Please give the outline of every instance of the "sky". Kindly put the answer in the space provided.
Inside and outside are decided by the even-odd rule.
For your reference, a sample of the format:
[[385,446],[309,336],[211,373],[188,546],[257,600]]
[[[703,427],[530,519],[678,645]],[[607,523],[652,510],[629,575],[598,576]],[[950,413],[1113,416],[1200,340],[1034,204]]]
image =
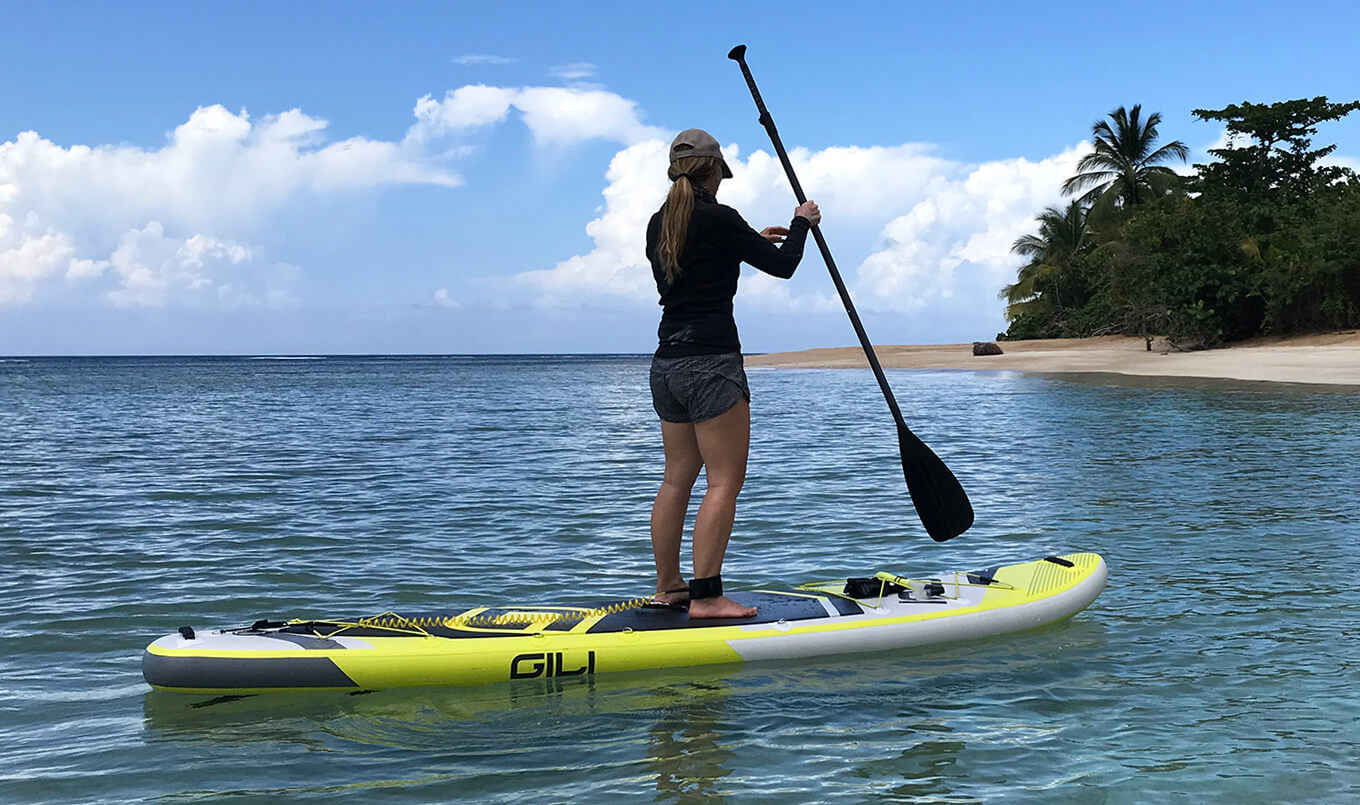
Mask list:
[[[876,343],[950,343],[992,339],[1006,326],[997,294],[1021,264],[1008,248],[1060,194],[1098,119],[1122,104],[1162,113],[1162,140],[1182,139],[1198,162],[1223,138],[1223,128],[1194,120],[1191,109],[1326,95],[1335,102],[1360,98],[1360,5],[1319,2],[1286,14],[1277,3],[722,3],[650,4],[249,2],[104,4],[0,1],[0,355],[644,353],[654,350],[659,309],[643,250],[645,223],[665,197],[666,144],[681,129],[700,126],[719,138],[735,175],[718,194],[757,228],[788,223],[795,203],[729,48],[740,42],[806,191],[823,209],[823,233]],[[745,352],[854,345],[856,338],[812,243],[789,282],[745,270],[735,306]],[[1337,144],[1336,160],[1360,167],[1360,115],[1322,127],[1316,141]]]

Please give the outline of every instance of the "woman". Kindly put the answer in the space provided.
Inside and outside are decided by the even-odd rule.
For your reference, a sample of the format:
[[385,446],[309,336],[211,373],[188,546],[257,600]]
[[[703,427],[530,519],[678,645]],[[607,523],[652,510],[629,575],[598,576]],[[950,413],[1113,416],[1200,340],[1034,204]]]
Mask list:
[[[658,581],[657,602],[677,604],[687,601],[690,618],[739,618],[753,616],[757,611],[723,597],[720,573],[734,518],[736,498],[744,482],[749,444],[749,394],[732,307],[742,261],[779,278],[791,278],[801,258],[808,229],[820,221],[820,210],[811,200],[797,207],[789,227],[769,227],[757,234],[734,209],[716,203],[715,196],[723,179],[732,177],[716,139],[700,129],[690,129],[679,134],[671,145],[668,177],[673,181],[666,202],[648,223],[646,249],[663,307],[658,343],[649,375],[655,409],[660,418],[665,458],[664,478],[652,510],[651,531]],[[706,468],[707,488],[695,521],[692,551],[695,577],[686,587],[679,569],[680,542],[692,487],[701,468]]]

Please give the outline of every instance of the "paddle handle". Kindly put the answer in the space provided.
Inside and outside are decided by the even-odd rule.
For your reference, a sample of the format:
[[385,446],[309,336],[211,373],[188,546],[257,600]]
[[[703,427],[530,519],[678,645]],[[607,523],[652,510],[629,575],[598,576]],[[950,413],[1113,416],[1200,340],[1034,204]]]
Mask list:
[[[909,430],[867,334],[819,226],[813,225],[811,231],[838,293],[895,421],[899,428]],[[746,44],[735,46],[727,56],[737,61],[759,112],[759,121],[769,136],[799,204],[805,203],[807,199],[799,181],[771,116],[765,104],[745,59]]]

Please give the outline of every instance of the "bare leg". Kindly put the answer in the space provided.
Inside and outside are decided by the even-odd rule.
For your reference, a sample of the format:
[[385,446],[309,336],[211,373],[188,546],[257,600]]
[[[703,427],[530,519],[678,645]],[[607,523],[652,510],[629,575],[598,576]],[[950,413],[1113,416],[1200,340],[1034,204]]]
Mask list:
[[[750,418],[749,403],[743,398],[724,414],[694,425],[696,441],[706,469],[707,489],[696,518],[693,544],[695,578],[706,578],[720,574],[735,515],[736,499],[744,483],[749,448]],[[689,612],[691,618],[750,617],[756,613],[756,609],[743,606],[724,597],[691,600]]]
[[695,425],[688,423],[673,423],[662,420],[661,424],[665,461],[663,481],[655,499],[651,517],[651,536],[657,572],[657,586],[658,600],[668,602],[686,599],[684,594],[663,595],[667,592],[686,587],[679,565],[683,527],[693,485],[703,464],[695,434]]

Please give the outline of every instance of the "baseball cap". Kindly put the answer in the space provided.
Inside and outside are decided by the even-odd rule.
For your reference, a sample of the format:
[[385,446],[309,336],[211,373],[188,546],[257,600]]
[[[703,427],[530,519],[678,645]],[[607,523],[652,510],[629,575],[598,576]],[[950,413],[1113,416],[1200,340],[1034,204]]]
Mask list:
[[720,159],[723,178],[732,178],[732,173],[725,161],[718,141],[711,135],[701,129],[693,128],[679,133],[670,146],[670,159],[672,163],[681,158],[693,156],[706,156]]

